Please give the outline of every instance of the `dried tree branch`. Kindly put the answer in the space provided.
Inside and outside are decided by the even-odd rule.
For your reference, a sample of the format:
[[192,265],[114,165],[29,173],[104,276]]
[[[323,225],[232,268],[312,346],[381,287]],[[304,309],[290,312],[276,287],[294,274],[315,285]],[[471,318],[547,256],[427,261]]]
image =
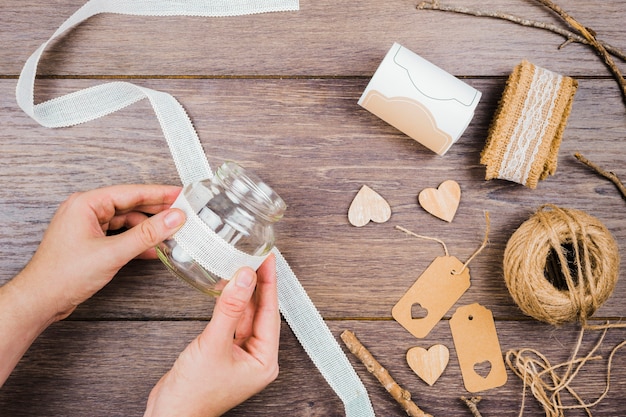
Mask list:
[[626,187],[615,173],[605,170],[601,168],[597,165],[590,161],[578,152],[573,155],[581,162],[593,170],[600,175],[604,177],[613,183],[617,187],[621,194],[626,201]]
[[626,81],[610,55],[606,49],[596,38],[595,31],[586,27],[575,19],[559,6],[554,3],[550,0],[535,0],[553,11],[571,27],[582,35],[594,48],[602,58],[604,62],[609,69],[620,86],[624,102],[626,105]]
[[482,417],[482,416],[477,407],[477,404],[483,399],[479,396],[468,398],[462,395],[461,399],[467,406],[471,412],[473,416],[474,417]]
[[[553,25],[532,21],[514,16],[495,12],[487,12],[458,7],[444,6],[439,3],[439,0],[433,0],[431,1],[423,1],[417,5],[417,9],[422,9],[446,11],[471,15],[481,17],[490,17],[503,19],[526,26],[544,29],[554,32],[566,37],[566,42],[560,46],[562,47],[573,41],[581,42],[591,46],[596,50],[611,73],[618,83],[624,103],[626,104],[626,81],[611,56],[611,52],[625,61],[624,53],[616,50],[608,44],[598,41],[593,30],[586,27],[580,23],[561,8],[550,0],[535,0],[554,12],[572,28],[580,33],[580,35],[557,27]],[[582,37],[582,41],[578,39]]]
[[[480,10],[474,10],[463,7],[459,7],[442,5],[437,1],[424,1],[417,5],[417,9],[444,11],[480,17],[494,18],[504,20],[524,26],[546,30],[564,37],[567,40],[559,46],[559,50],[570,43],[575,42],[587,45],[592,45],[589,41],[582,36],[576,33],[549,23],[542,22],[531,20],[505,13]],[[605,42],[599,41],[609,53],[626,62],[626,53],[623,51]]]
[[432,417],[431,415],[424,412],[411,400],[411,394],[406,390],[400,387],[391,376],[387,370],[383,367],[361,343],[353,332],[346,330],[341,334],[341,338],[347,347],[366,367],[369,372],[374,375],[383,386],[391,395],[403,408],[408,415],[412,417]]

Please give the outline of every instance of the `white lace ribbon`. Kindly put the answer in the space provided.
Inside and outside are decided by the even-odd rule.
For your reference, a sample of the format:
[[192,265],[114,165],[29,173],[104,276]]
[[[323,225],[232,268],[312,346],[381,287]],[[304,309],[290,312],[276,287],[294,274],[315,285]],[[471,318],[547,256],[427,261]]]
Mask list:
[[499,178],[516,182],[522,184],[526,184],[540,147],[545,137],[546,130],[548,129],[559,94],[559,90],[563,81],[563,76],[540,67],[535,67],[530,87],[514,129],[510,138],[500,166]]
[[[145,98],[152,104],[169,147],[183,185],[212,177],[212,172],[194,128],[182,105],[170,94],[142,87],[126,82],[111,82],[78,91],[35,105],[34,100],[34,86],[38,62],[43,52],[49,44],[85,20],[97,14],[108,13],[148,16],[233,16],[269,12],[299,10],[298,0],[90,0],[62,24],[47,42],[43,44],[29,57],[22,70],[16,87],[16,98],[19,105],[28,115],[45,127],[65,127],[87,122],[117,111]],[[288,264],[276,248],[279,302],[283,316],[318,369],[343,402],[347,417],[375,416],[365,388],[339,345]],[[231,277],[234,263],[231,247],[214,233],[203,231],[201,226],[179,234],[176,239],[184,248],[193,247],[199,240],[207,239],[212,250],[194,251],[194,259],[222,276]],[[257,265],[259,260],[247,260],[243,258],[241,262],[252,262]],[[190,224],[196,224],[192,213]]]

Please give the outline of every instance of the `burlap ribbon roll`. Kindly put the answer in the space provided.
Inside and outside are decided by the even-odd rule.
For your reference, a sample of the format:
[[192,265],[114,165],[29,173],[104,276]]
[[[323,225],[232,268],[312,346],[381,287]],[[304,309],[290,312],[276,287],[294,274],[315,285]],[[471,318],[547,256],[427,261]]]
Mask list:
[[491,125],[485,147],[481,155],[481,163],[486,166],[486,179],[503,179],[519,183],[534,189],[540,181],[556,172],[558,151],[577,87],[577,81],[534,65],[527,61],[522,61],[514,70],[510,76]]

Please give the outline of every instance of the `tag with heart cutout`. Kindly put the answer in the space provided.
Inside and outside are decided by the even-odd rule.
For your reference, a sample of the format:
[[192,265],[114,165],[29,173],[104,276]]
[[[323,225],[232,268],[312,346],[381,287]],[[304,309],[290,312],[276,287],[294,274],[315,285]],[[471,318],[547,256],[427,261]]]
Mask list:
[[392,309],[392,317],[417,338],[424,338],[447,312],[470,287],[470,273],[468,265],[487,245],[490,225],[488,213],[485,213],[486,225],[485,235],[482,244],[464,264],[455,257],[450,255],[444,241],[436,238],[416,234],[399,226],[395,228],[415,237],[439,242],[444,248],[445,256],[437,257],[407,291]]
[[438,188],[427,188],[421,191],[418,196],[418,200],[421,206],[429,213],[439,218],[448,222],[452,222],[460,203],[461,191],[459,184],[453,180],[447,180],[440,184]]
[[475,303],[470,305],[459,307],[451,318],[449,322],[462,374],[465,387],[468,391],[473,393],[501,386],[507,382],[507,374],[493,318],[491,311],[479,304]]
[[441,344],[437,344],[432,346],[427,350],[421,347],[414,347],[408,350],[406,357],[409,365],[416,374],[430,386],[434,385],[448,365],[449,359],[449,351],[447,347]]
[[392,310],[392,317],[413,335],[419,338],[424,338],[464,293],[470,286],[470,279],[469,268],[465,267],[463,263],[454,256],[442,256],[436,258],[395,305]]
[[391,209],[387,201],[376,192],[366,185],[363,185],[352,202],[349,208],[348,215],[349,222],[356,227],[364,226],[371,221],[378,223],[383,223],[389,220],[391,216]]

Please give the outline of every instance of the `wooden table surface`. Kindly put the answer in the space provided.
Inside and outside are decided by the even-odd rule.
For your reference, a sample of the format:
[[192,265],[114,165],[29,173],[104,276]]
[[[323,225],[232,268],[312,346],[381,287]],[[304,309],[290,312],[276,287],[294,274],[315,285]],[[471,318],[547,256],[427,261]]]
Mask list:
[[[417,0],[340,2],[301,0],[300,11],[228,18],[96,16],[50,46],[41,63],[35,88],[38,102],[105,81],[121,79],[173,94],[187,109],[213,167],[230,158],[260,174],[287,202],[289,211],[277,226],[278,245],[336,337],[345,329],[352,330],[424,410],[436,416],[470,416],[459,397],[472,395],[465,390],[448,322],[457,307],[478,302],[492,310],[502,351],[526,347],[541,350],[553,364],[569,358],[580,330],[575,323],[556,328],[523,315],[508,293],[502,274],[503,251],[510,236],[542,203],[583,210],[599,218],[614,235],[623,253],[626,249],[626,204],[613,185],[574,159],[575,151],[626,179],[626,110],[616,83],[595,52],[577,43],[558,49],[564,38],[549,32],[492,19],[416,9]],[[35,342],[0,392],[0,416],[141,416],[150,389],[209,320],[214,301],[173,278],[158,261],[133,261],[105,288],[64,321],[53,325]],[[30,258],[58,204],[73,192],[119,183],[178,183],[177,175],[152,108],[145,100],[113,115],[71,128],[45,129],[19,110],[14,97],[17,77],[25,61],[84,1],[3,0],[0,6],[0,179],[0,219],[0,284],[14,276]],[[560,151],[556,173],[533,190],[505,180],[486,181],[479,156],[507,77],[522,58],[580,81]],[[398,42],[480,90],[483,95],[469,128],[444,157],[436,155],[357,105],[358,99],[392,42]],[[416,339],[391,318],[391,308],[442,250],[439,244],[408,237],[393,228],[398,225],[445,241],[452,255],[466,261],[484,237],[484,211],[491,213],[490,245],[471,262],[471,287],[425,339]],[[261,393],[227,414],[231,416],[341,416],[344,408],[303,351],[287,324],[282,322],[279,378]],[[561,0],[560,5],[612,45],[626,49],[626,1]],[[452,224],[429,215],[416,203],[419,190],[454,178],[462,188],[461,204]],[[364,183],[382,194],[394,212],[389,222],[357,228],[348,224],[347,211],[353,198]],[[599,351],[603,359],[590,362],[571,384],[587,401],[594,401],[605,388],[608,353],[626,337],[626,330],[614,329],[608,333]],[[427,347],[440,343],[450,348],[450,362],[439,380],[431,388],[412,372],[404,357],[411,346]],[[509,370],[506,385],[480,393],[483,416],[517,416],[522,402],[522,382]],[[449,0],[451,4],[506,12],[559,25],[559,18],[532,0]],[[622,416],[626,407],[626,351],[616,353],[607,397],[591,411],[598,416]],[[378,416],[403,416],[403,411],[356,359],[347,354],[367,388]],[[626,274],[623,269],[613,295],[594,315],[594,323],[621,320],[626,314]],[[598,340],[599,332],[586,332],[581,352],[585,355]],[[525,415],[543,415],[536,401],[528,396],[524,408]],[[586,415],[581,411],[567,411],[566,416]]]

